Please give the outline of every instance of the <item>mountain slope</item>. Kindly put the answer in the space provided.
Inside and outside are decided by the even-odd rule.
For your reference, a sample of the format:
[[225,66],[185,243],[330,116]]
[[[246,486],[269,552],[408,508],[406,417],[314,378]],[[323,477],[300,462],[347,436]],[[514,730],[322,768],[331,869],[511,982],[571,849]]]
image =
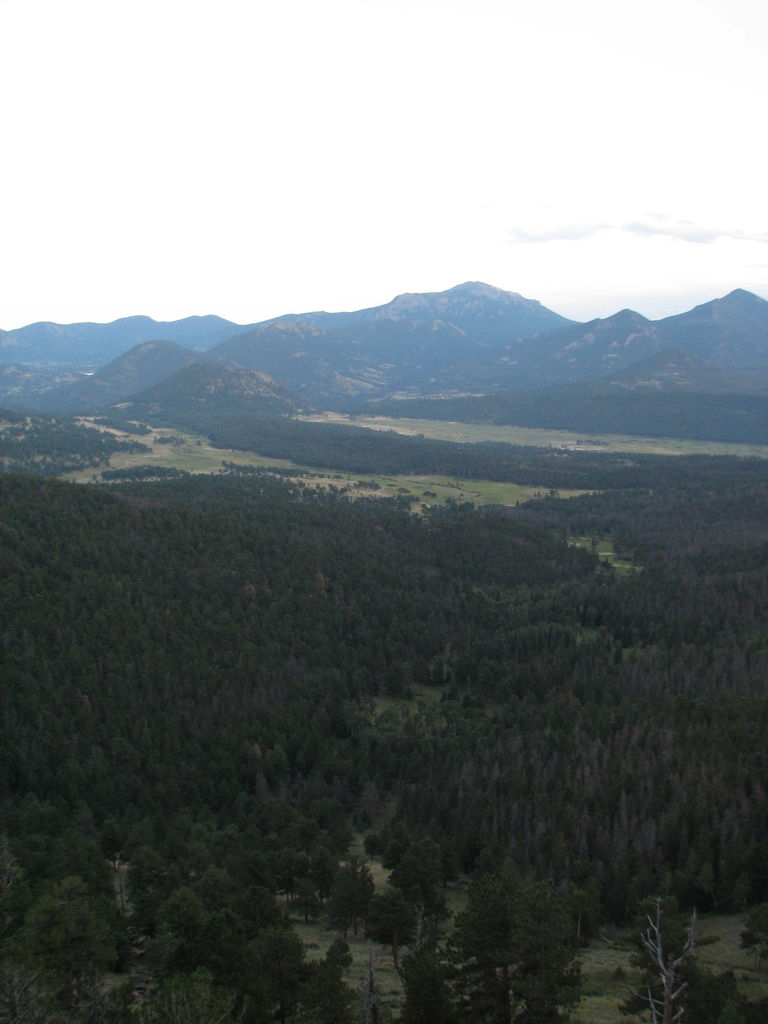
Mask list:
[[199,357],[196,353],[171,341],[150,341],[136,346],[93,374],[81,378],[75,382],[52,389],[37,397],[31,397],[26,404],[37,411],[88,411],[119,402],[167,378]]
[[509,341],[492,351],[450,368],[441,378],[442,391],[471,392],[511,389],[526,391],[539,388],[558,388],[564,385],[605,378],[628,369],[640,361],[670,349],[682,349],[723,369],[747,370],[768,367],[768,302],[745,291],[740,290],[682,314],[653,322],[634,311],[625,309],[607,318],[599,318],[584,324],[573,324],[527,338]]
[[602,390],[606,392],[633,391],[659,392],[682,391],[706,394],[729,393],[733,394],[768,391],[768,373],[749,373],[719,368],[689,351],[677,348],[667,348],[632,365],[624,371],[588,385],[594,391]]
[[214,420],[231,417],[275,416],[295,414],[308,408],[277,385],[266,375],[253,370],[237,369],[206,362],[196,362],[190,364],[145,392],[118,406],[121,412],[135,418],[186,424],[201,429]]
[[653,323],[634,311],[624,310],[608,318],[594,320],[584,324],[572,324],[526,338],[511,339],[489,352],[452,367],[441,378],[442,389],[478,391],[511,388],[526,390],[542,387],[550,387],[606,375],[617,366],[625,366],[659,349],[661,344]]
[[742,289],[736,289],[724,297],[702,304],[687,312],[666,318],[656,323],[667,347],[683,347],[723,367],[768,367],[768,302]]
[[475,347],[475,343],[454,325],[438,321],[414,321],[403,318],[371,321],[343,328],[327,333],[310,321],[282,321],[262,327],[230,340],[207,353],[208,358],[231,365],[257,369],[279,380],[281,384],[315,403],[341,396],[364,396],[385,394],[418,380],[429,379],[437,367]]
[[81,380],[83,374],[72,370],[54,370],[21,364],[0,362],[0,405],[26,409],[37,408],[37,402],[45,400],[44,396],[49,392]]

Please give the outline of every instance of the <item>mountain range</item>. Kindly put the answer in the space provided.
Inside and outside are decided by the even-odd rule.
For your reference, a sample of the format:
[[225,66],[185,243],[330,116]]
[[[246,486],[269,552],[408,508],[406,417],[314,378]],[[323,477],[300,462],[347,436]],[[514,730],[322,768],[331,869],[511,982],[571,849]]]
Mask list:
[[194,316],[170,322],[158,322],[147,316],[133,316],[119,319],[107,324],[91,323],[79,323],[64,325],[48,322],[38,322],[10,331],[0,331],[0,364],[10,362],[67,369],[92,370],[107,363],[132,347],[149,341],[164,340],[175,341],[193,349],[203,350],[224,340],[243,328],[232,322],[216,316]]
[[[564,390],[569,399],[608,401],[629,393],[768,394],[768,302],[741,289],[677,315],[652,321],[629,309],[583,324],[566,319],[534,300],[478,282],[467,282],[443,292],[404,294],[384,305],[351,312],[290,314],[254,325],[240,326],[217,317],[194,317],[163,324],[137,316],[107,324],[36,324],[0,335],[0,404],[37,411],[91,411],[131,399],[146,405],[142,394],[200,360],[236,371],[257,371],[263,389],[265,375],[274,382],[282,403],[359,412],[372,400],[394,409],[392,400],[431,398],[430,408],[437,412],[438,398],[492,395],[497,405],[503,394],[538,394]],[[167,392],[178,402],[181,386],[191,378],[183,376]],[[95,359],[116,353],[93,369]],[[477,401],[467,397],[464,415]],[[145,400],[157,409],[157,396]]]

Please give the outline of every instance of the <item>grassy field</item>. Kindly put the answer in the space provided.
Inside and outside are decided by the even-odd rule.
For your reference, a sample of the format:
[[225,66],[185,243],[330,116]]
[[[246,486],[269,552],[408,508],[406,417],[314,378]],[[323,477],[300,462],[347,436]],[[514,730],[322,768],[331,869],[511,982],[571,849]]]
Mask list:
[[404,434],[454,442],[467,442],[493,441],[525,446],[562,448],[572,450],[618,452],[641,454],[678,455],[706,454],[768,457],[768,445],[732,444],[673,438],[661,438],[608,434],[590,434],[548,429],[461,423],[456,422],[365,416],[361,415],[350,417],[339,414],[326,413],[315,419],[356,425],[372,429],[393,431]]
[[[221,470],[225,461],[239,465],[256,465],[268,467],[290,467],[290,462],[258,456],[253,453],[219,449],[212,446],[207,438],[202,435],[176,429],[156,428],[148,434],[131,434],[111,428],[97,427],[114,435],[121,440],[136,440],[147,446],[150,450],[133,453],[118,453],[110,457],[108,469],[126,469],[141,465],[175,468],[194,473],[213,473]],[[79,482],[91,482],[99,479],[100,469],[88,469],[67,474],[67,478]],[[79,421],[90,427],[95,426],[90,418],[83,418]],[[173,443],[167,443],[162,439],[173,439]]]
[[[219,472],[226,462],[238,465],[294,470],[303,483],[320,488],[342,490],[352,497],[406,497],[416,511],[422,505],[443,504],[450,500],[485,505],[491,504],[514,505],[543,493],[544,488],[483,480],[460,480],[438,475],[403,476],[359,475],[314,469],[244,451],[214,448],[205,436],[173,429],[158,428],[146,435],[130,435],[108,428],[99,429],[108,429],[121,439],[136,439],[146,445],[151,450],[135,453],[118,453],[110,457],[108,469],[128,469],[138,466],[152,466],[172,468],[202,474]],[[88,469],[67,474],[67,478],[79,482],[97,482],[100,477],[100,469]],[[585,492],[576,490],[565,490],[558,492],[564,499]],[[93,426],[91,422],[84,419],[83,423]]]
[[[214,448],[206,437],[181,430],[158,428],[146,435],[128,435],[112,430],[119,438],[139,440],[150,448],[147,452],[113,454],[106,469],[127,469],[141,465],[174,468],[193,473],[214,473],[221,470],[225,462],[246,466],[294,470],[303,483],[319,488],[341,490],[351,497],[399,497],[408,499],[413,510],[450,501],[471,502],[477,505],[514,505],[538,496],[545,488],[484,480],[462,479],[430,474],[414,476],[353,475],[332,470],[322,471],[245,451]],[[393,430],[408,435],[417,435],[457,442],[498,441],[515,444],[578,450],[613,451],[674,455],[719,454],[768,457],[768,447],[604,435],[583,436],[567,432],[419,420],[397,420],[381,417],[350,417],[328,413],[314,419],[355,424],[379,430]],[[80,482],[96,482],[100,477],[100,470],[90,469],[67,474],[68,478]],[[597,548],[601,558],[612,563],[618,571],[630,571],[609,550]],[[585,491],[563,489],[556,493],[564,499]],[[82,422],[93,427],[92,421],[84,418]]]
[[621,558],[616,554],[612,539],[604,537],[575,537],[570,539],[570,543],[576,546],[595,551],[601,561],[611,565],[619,575],[627,575],[639,568],[631,562]]
[[[545,488],[484,480],[460,480],[438,475],[396,476],[392,477],[372,476],[361,479],[378,485],[385,496],[408,496],[413,503],[429,505],[443,504],[450,500],[458,502],[471,502],[478,505],[515,505],[545,493]],[[585,492],[581,490],[564,490],[556,492],[563,498],[571,497]],[[347,480],[352,484],[355,478],[347,476]],[[353,485],[352,490],[360,490]]]

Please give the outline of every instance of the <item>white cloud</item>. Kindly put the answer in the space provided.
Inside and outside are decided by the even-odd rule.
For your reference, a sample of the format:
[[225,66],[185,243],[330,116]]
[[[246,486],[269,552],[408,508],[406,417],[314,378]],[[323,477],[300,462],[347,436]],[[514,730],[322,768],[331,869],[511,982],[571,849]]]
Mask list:
[[539,226],[507,228],[506,240],[512,244],[541,243],[555,241],[581,241],[604,231],[623,232],[640,237],[660,236],[698,244],[712,243],[720,239],[728,239],[768,243],[768,232],[751,232],[735,228],[726,228],[700,224],[663,215],[646,215],[637,219],[621,223],[564,223],[551,226],[544,224]]
[[511,228],[506,230],[506,237],[509,242],[515,244],[537,242],[562,241],[578,241],[592,236],[600,231],[609,229],[610,225],[605,223],[599,224],[565,224],[554,227],[533,227],[529,229],[519,228]]
[[695,243],[711,243],[719,239],[730,239],[768,243],[768,232],[751,232],[735,228],[726,228],[701,225],[664,216],[655,216],[623,225],[623,230],[639,235],[660,235]]

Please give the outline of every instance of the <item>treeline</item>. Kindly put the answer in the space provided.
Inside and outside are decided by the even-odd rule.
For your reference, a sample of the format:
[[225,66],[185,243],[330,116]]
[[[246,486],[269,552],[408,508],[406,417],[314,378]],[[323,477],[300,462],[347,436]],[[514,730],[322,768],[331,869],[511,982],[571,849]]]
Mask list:
[[[257,473],[84,487],[12,475],[0,476],[0,801],[3,830],[3,951],[8,965],[42,962],[62,1001],[88,998],[86,970],[73,961],[73,947],[101,968],[126,969],[139,942],[156,977],[186,976],[187,998],[233,1000],[225,1010],[254,1019],[321,1020],[322,999],[344,1020],[343,947],[312,969],[282,914],[282,899],[309,917],[326,914],[343,933],[362,926],[381,936],[397,920],[440,920],[444,883],[464,873],[479,879],[503,872],[521,908],[531,885],[549,884],[560,938],[570,948],[604,920],[631,921],[646,895],[661,893],[702,909],[732,910],[768,901],[767,665],[768,511],[765,463],[719,459],[615,460],[603,457],[613,489],[566,501],[548,498],[509,510],[436,509],[416,519],[398,501],[356,500]],[[458,950],[400,966],[444,994],[446,1019],[477,1020],[489,978],[459,970],[475,956],[479,917],[458,928]],[[387,868],[400,910],[374,905],[364,866],[349,855],[354,831]],[[638,570],[621,577],[599,562],[588,539],[608,536]],[[554,474],[555,457],[527,453],[531,473]],[[289,965],[278,988],[255,963]],[[565,476],[586,473],[584,460],[558,455]],[[66,938],[71,921],[81,922],[78,942]],[[122,902],[113,900],[114,881],[124,886]],[[569,1003],[558,981],[556,1005]]]

